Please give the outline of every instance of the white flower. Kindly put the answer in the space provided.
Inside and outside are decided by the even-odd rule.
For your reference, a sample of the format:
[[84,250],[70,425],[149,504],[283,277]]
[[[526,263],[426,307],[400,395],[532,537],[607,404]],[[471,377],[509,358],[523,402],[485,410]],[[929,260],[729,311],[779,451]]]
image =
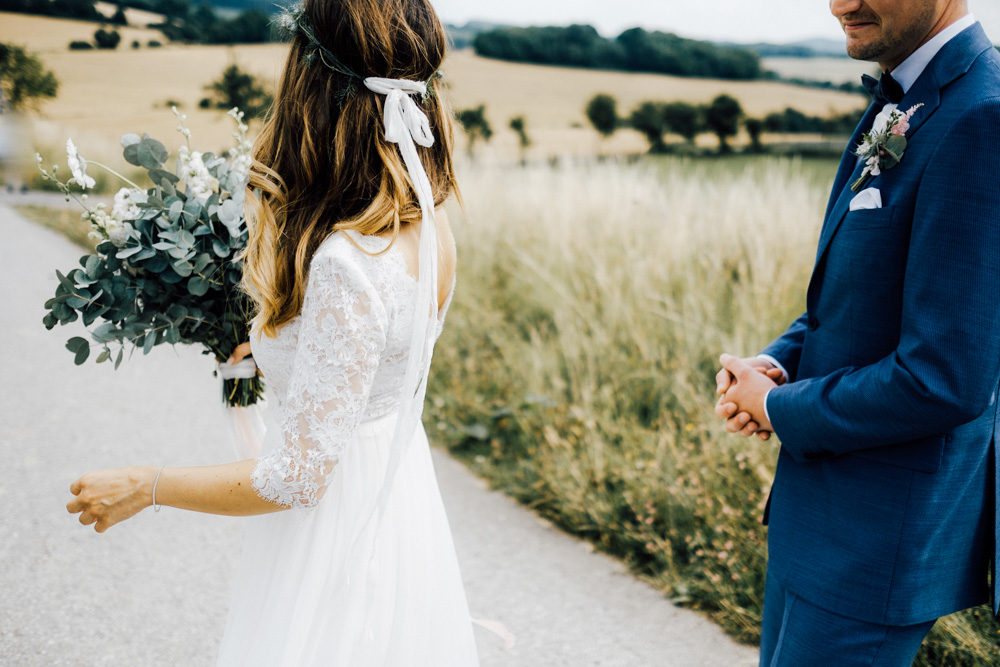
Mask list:
[[133,236],[134,229],[129,223],[121,221],[107,212],[105,205],[101,204],[96,208],[88,211],[82,217],[91,223],[92,230],[87,237],[100,241],[108,239],[118,248],[126,247],[129,239]]
[[142,210],[136,205],[137,201],[133,196],[134,190],[127,188],[121,188],[115,196],[111,216],[117,220],[123,222],[129,220],[135,220],[142,216]]
[[186,186],[186,195],[204,203],[211,195],[219,190],[219,181],[213,177],[204,164],[201,152],[190,152],[185,145],[178,150],[180,161],[180,177]]
[[238,155],[232,158],[230,169],[230,183],[234,185],[239,184],[239,187],[245,187],[249,179],[250,167],[252,163],[252,157],[249,155]]
[[67,154],[67,162],[73,175],[75,182],[85,189],[92,188],[96,185],[96,181],[91,177],[86,174],[87,162],[80,156],[77,148],[72,139],[68,139],[66,144]]
[[119,225],[113,229],[108,229],[108,239],[118,248],[122,248],[126,246],[129,239],[132,235],[133,228],[130,224],[127,223]]
[[875,155],[868,159],[867,164],[868,169],[867,170],[870,174],[874,176],[878,176],[881,174],[880,159],[879,155]]

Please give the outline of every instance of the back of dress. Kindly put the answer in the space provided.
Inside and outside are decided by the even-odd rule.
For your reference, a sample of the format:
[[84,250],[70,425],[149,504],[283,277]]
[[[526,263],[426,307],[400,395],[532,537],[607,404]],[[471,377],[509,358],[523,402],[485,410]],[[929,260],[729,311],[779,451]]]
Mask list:
[[[352,234],[362,251],[341,231],[323,243],[312,261],[302,313],[271,338],[251,336],[254,356],[265,374],[276,410],[251,480],[262,497],[297,509],[250,519],[219,663],[226,666],[254,666],[475,667],[478,663],[471,619],[425,432],[419,422],[402,448],[396,438],[414,327],[417,281],[408,274],[406,261],[398,246],[385,251],[387,239]],[[394,458],[400,458],[388,495],[382,496]],[[374,506],[385,510],[372,521]]]
[[276,420],[283,440],[279,445],[272,428],[264,445],[264,454],[254,471],[253,484],[262,497],[280,504],[306,508],[315,505],[327,478],[345,450],[357,425],[389,414],[398,409],[408,360],[414,319],[417,280],[410,275],[402,252],[385,238],[338,231],[321,245],[312,261],[301,315],[280,329],[276,338],[251,336],[254,357],[268,380],[269,392],[277,404]]

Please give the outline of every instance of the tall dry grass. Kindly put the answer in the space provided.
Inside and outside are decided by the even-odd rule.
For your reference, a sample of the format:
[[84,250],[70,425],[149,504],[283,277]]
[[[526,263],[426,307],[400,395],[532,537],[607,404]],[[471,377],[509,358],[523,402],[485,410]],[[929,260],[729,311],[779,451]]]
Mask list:
[[[624,560],[674,601],[707,611],[743,642],[758,641],[766,556],[766,533],[759,520],[772,476],[778,446],[726,435],[712,414],[718,353],[754,354],[801,312],[824,207],[835,165],[763,158],[735,163],[671,160],[631,165],[613,163],[500,169],[469,167],[461,180],[470,218],[456,225],[461,263],[458,293],[436,355],[428,425],[448,447],[496,485],[554,521]],[[996,655],[996,628],[988,617],[969,613],[943,621],[917,664],[983,665]]]

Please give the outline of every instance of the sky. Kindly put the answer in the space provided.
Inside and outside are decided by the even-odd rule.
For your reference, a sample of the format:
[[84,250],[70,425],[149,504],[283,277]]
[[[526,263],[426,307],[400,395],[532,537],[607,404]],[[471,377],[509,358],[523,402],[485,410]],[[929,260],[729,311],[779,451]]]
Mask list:
[[[615,36],[631,26],[677,33],[682,36],[717,41],[786,43],[814,37],[844,38],[839,25],[829,12],[828,0],[501,0],[431,0],[442,19],[448,23],[463,24],[470,20],[482,20],[515,25],[563,25],[585,23],[593,25],[605,36]],[[968,0],[971,12],[979,19],[994,42],[1000,44],[1000,0]]]

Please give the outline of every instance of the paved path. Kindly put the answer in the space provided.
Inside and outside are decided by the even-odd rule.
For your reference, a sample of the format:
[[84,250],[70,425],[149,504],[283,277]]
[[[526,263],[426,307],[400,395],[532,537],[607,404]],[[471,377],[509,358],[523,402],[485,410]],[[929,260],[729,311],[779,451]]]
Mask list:
[[[47,332],[41,323],[44,302],[55,290],[54,268],[74,268],[81,251],[55,233],[21,219],[7,205],[24,199],[0,195],[0,466],[0,666],[206,666],[214,664],[241,542],[241,521],[174,511],[146,512],[100,537],[65,513],[69,482],[87,470],[131,464],[197,465],[224,462],[233,456],[225,439],[211,361],[187,349],[156,348],[148,357],[134,359],[116,372],[108,365],[75,367],[63,342],[80,331],[77,325]],[[495,636],[477,628],[483,667],[694,666],[744,667],[756,664],[756,650],[735,645],[718,628],[695,613],[674,607],[655,591],[628,575],[619,564],[552,528],[504,496],[493,492],[441,451],[435,459],[474,615],[501,620],[519,639],[509,652]]]

